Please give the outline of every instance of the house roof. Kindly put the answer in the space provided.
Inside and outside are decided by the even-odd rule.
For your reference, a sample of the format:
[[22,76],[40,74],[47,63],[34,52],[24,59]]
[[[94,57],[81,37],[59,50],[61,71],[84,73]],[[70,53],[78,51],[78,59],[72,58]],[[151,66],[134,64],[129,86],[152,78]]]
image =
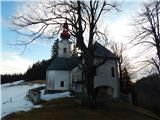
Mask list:
[[117,59],[118,57],[109,50],[100,44],[101,43],[95,42],[94,46],[95,44],[95,51],[94,55],[97,57],[101,57],[112,58]]
[[47,69],[48,70],[63,70],[70,71],[71,70],[78,65],[79,61],[77,58],[68,58],[58,57],[54,59]]

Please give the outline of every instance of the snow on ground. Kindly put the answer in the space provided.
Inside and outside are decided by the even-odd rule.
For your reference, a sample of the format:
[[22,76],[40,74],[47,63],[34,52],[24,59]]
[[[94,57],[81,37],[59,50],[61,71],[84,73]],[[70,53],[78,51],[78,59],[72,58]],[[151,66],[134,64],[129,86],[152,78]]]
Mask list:
[[9,83],[1,84],[1,87],[13,86],[19,84],[24,83],[24,80],[20,80],[18,81],[17,81]]
[[[28,92],[29,89],[37,88],[38,87],[46,85],[44,84],[27,83],[23,81],[18,81],[16,82],[9,83],[3,84],[1,86],[1,97],[2,95],[1,103],[2,107],[1,112],[1,118],[13,112],[23,111],[27,111],[33,108],[38,108],[42,106],[40,105],[33,105],[33,104],[26,96]],[[70,97],[70,92],[57,93],[53,94],[44,94],[44,90],[42,90],[41,93],[41,99],[45,101],[47,101],[60,98],[69,97]]]
[[[45,101],[47,101],[60,98],[69,97],[70,97],[70,92],[65,92],[61,93],[49,94],[41,94],[41,99]],[[43,92],[42,91],[42,93],[43,93]]]
[[2,107],[1,112],[1,118],[13,112],[23,111],[27,111],[34,107],[41,107],[39,106],[34,106],[32,102],[27,99],[26,95],[29,89],[35,88],[37,87],[44,86],[44,84],[39,84],[25,83],[22,81],[17,81],[17,82],[2,84],[1,87],[1,93],[2,97],[1,102]]

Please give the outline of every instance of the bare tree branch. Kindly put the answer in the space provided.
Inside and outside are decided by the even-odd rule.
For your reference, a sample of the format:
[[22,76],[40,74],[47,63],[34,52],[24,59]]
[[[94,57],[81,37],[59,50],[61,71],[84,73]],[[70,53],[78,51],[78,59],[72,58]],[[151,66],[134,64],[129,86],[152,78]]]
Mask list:
[[152,58],[152,62],[149,60],[148,62],[153,65],[157,68],[158,66],[158,71],[160,74],[159,68],[160,70],[160,28],[159,24],[160,20],[159,21],[160,11],[160,1],[158,0],[156,0],[152,2],[144,5],[144,9],[142,13],[140,13],[138,17],[135,20],[135,25],[137,29],[137,30],[136,34],[134,38],[131,42],[132,43],[135,45],[133,46],[142,45],[147,48],[142,52],[147,54],[150,50],[155,49],[156,52],[155,55],[158,59],[155,65],[155,62]]

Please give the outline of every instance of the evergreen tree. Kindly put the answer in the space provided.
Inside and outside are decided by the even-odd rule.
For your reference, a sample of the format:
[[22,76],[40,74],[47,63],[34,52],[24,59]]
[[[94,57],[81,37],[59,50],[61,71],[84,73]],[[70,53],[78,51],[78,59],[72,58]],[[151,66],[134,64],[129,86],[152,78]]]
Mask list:
[[59,39],[55,40],[53,45],[51,49],[51,57],[53,60],[56,56],[57,58],[58,52],[58,40]]
[[46,78],[46,70],[50,63],[51,63],[52,59],[47,60],[39,61],[35,63],[30,67],[28,69],[25,74],[25,81],[41,80],[45,80]]
[[20,73],[18,74],[7,74],[1,75],[1,84],[12,82],[19,81],[20,80],[24,80],[24,74]]
[[130,92],[131,92],[132,83],[130,79],[131,79],[129,74],[126,68],[124,68],[122,72],[122,79],[120,81],[120,88],[122,93],[126,93],[126,94]]
[[126,82],[129,81],[130,81],[130,76],[128,72],[126,66],[122,72],[122,80]]

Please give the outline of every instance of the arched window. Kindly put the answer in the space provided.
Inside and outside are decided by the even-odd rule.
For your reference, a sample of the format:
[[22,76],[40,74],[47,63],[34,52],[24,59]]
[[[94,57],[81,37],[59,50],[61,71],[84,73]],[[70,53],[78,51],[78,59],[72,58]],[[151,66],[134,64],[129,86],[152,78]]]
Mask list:
[[111,76],[114,77],[115,77],[115,71],[113,66],[111,69]]

